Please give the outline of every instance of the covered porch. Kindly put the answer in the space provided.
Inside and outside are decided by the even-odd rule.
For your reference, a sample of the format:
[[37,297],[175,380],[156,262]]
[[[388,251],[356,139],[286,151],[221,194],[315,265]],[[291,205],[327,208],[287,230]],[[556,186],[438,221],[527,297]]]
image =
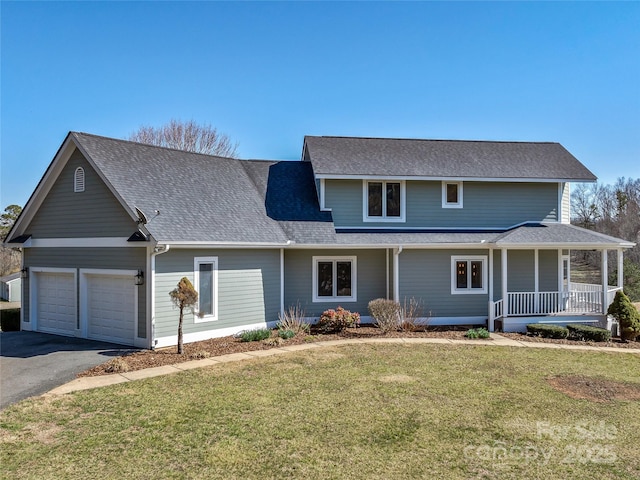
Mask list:
[[[574,234],[560,238],[555,235],[557,229],[522,228],[517,230],[517,235],[507,235],[494,243],[489,262],[489,288],[488,327],[490,331],[525,331],[528,323],[547,323],[563,325],[569,323],[583,323],[607,327],[607,310],[618,290],[623,290],[623,249],[634,244],[572,226],[561,230]],[[571,252],[582,250],[596,251],[600,254],[599,283],[586,283],[572,280]],[[610,270],[617,272],[615,285],[610,285],[608,281]],[[539,242],[541,234],[554,237],[545,242]]]

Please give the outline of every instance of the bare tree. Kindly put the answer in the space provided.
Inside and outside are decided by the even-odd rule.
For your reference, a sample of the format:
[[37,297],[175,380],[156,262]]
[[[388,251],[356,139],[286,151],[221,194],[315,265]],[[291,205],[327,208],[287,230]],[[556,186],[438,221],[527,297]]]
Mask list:
[[152,145],[160,146],[204,154],[226,157],[237,158],[238,143],[232,141],[228,135],[219,132],[209,124],[200,125],[192,120],[185,122],[173,119],[162,127],[142,126],[129,136],[129,140]]
[[[581,184],[573,191],[571,200],[573,223],[596,231],[635,242],[636,246],[626,251],[624,255],[624,282],[625,292],[635,301],[640,300],[640,179],[634,179],[621,177],[612,185],[595,184],[588,186]],[[600,256],[593,251],[579,251],[579,259],[597,267],[600,263]],[[610,259],[609,264],[611,282],[617,281],[616,263]]]

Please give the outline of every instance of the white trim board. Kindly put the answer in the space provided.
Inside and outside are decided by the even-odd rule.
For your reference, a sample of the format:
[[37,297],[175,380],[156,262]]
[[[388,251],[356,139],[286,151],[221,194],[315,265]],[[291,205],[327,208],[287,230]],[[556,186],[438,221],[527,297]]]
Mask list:
[[[208,330],[200,332],[188,333],[184,334],[183,339],[184,343],[188,343],[233,335],[237,334],[244,331],[262,328],[275,328],[278,321],[272,321],[270,322],[263,322],[239,326],[235,326]],[[155,339],[153,348],[160,348],[177,345],[177,325],[176,327],[176,335],[160,337]]]
[[323,174],[319,173],[314,176],[318,179],[333,179],[338,180],[342,179],[359,180],[386,180],[429,181],[447,181],[456,182],[460,181],[479,182],[506,183],[511,183],[515,182],[522,183],[545,183],[574,182],[595,183],[596,180],[573,179],[567,178],[525,178],[503,177],[459,177],[437,176],[427,176],[387,175],[338,174]]
[[128,242],[128,237],[83,237],[81,238],[43,238],[35,239],[31,238],[28,245],[25,243],[24,248],[87,248],[91,247],[98,248],[121,247],[142,247],[147,245],[141,245],[141,242]]

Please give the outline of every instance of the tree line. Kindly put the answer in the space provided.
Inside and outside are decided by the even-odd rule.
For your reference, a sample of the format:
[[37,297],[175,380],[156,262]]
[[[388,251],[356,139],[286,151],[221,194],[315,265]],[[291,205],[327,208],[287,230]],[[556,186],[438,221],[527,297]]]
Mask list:
[[[577,184],[573,189],[571,196],[572,224],[636,243],[635,248],[624,250],[624,291],[635,302],[640,301],[640,179],[636,179],[621,177],[613,184]],[[595,267],[600,265],[600,258],[597,252],[579,252],[580,258],[587,263]],[[611,252],[612,261],[608,261],[609,269],[609,283],[613,285],[617,283],[617,277],[615,257]]]

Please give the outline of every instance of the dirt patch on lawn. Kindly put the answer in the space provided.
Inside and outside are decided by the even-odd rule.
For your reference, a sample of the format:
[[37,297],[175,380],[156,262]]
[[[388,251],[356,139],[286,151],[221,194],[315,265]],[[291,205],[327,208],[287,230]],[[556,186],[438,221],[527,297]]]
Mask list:
[[576,375],[570,376],[559,376],[548,379],[548,383],[557,390],[575,399],[584,399],[596,402],[627,401],[636,401],[640,400],[640,384],[625,383],[607,379]]

